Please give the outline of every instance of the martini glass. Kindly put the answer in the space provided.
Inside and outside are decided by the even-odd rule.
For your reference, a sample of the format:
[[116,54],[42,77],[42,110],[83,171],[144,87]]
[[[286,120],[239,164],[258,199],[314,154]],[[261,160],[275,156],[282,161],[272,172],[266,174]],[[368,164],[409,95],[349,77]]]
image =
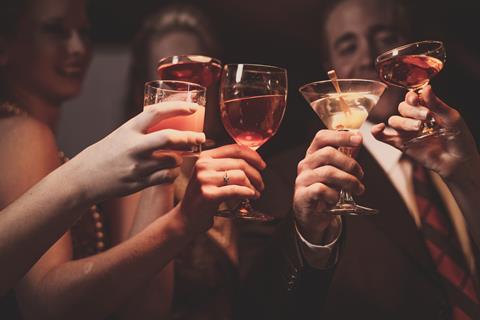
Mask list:
[[[277,132],[285,111],[287,95],[287,71],[282,68],[262,65],[244,64],[227,64],[223,69],[220,90],[220,103],[221,119],[228,134],[234,139],[237,144],[246,146],[253,150],[257,150]],[[249,200],[245,199],[237,206],[232,209],[226,208],[219,210],[217,216],[232,217],[251,220],[266,221],[274,220],[272,216],[263,213],[253,207]]]
[[[388,84],[404,88],[417,93],[422,104],[421,94],[422,89],[428,85],[431,79],[441,71],[446,61],[446,53],[445,48],[442,42],[429,40],[409,44],[393,49],[382,54],[376,58],[376,66],[381,80]],[[422,126],[417,135],[405,143],[405,148],[430,138],[437,137],[444,137],[448,138],[457,135],[458,131],[441,127],[433,116],[429,116],[422,124]]]
[[[378,81],[355,79],[341,79],[336,80],[339,88],[338,93],[333,82],[329,80],[310,83],[303,86],[299,89],[301,93],[328,129],[343,131],[357,131],[363,124],[367,118],[370,111],[377,103],[380,97],[384,92],[386,85]],[[356,204],[353,198],[348,192],[341,190],[339,202],[332,208],[327,211],[335,215],[372,215],[378,213],[378,210],[362,206]],[[355,148],[347,147],[340,147],[339,150],[352,158],[355,152]]]

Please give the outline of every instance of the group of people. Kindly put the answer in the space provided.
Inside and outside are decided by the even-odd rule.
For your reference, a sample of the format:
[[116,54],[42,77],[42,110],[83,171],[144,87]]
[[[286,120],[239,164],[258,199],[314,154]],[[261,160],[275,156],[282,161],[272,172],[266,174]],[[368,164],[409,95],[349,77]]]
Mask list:
[[[475,200],[480,193],[480,158],[474,138],[459,113],[436,96],[429,85],[419,94],[389,87],[359,133],[322,130],[293,148],[261,158],[258,153],[237,145],[224,145],[201,153],[195,162],[171,155],[153,156],[153,151],[172,146],[204,143],[204,133],[164,130],[147,134],[147,128],[157,120],[196,112],[184,104],[155,105],[141,112],[141,88],[159,57],[175,54],[218,54],[218,47],[200,13],[189,7],[170,8],[148,19],[136,40],[128,112],[130,119],[109,135],[67,161],[54,140],[62,103],[78,95],[91,56],[90,31],[84,0],[5,0],[0,15],[0,240],[0,318],[5,319],[274,319],[480,319],[479,282],[480,214]],[[323,40],[325,69],[335,68],[339,78],[377,79],[374,57],[411,40],[406,8],[396,0],[338,0],[326,6],[318,38]],[[261,193],[263,208],[278,219],[273,223],[258,223],[213,217],[221,202],[246,198],[257,199]],[[337,202],[341,189],[358,196],[358,201],[381,210],[378,215],[366,217],[338,217],[325,212]],[[418,131],[422,122],[431,116],[458,135],[416,147],[404,148],[404,143]],[[341,146],[361,149],[355,160],[338,151]],[[173,195],[165,190],[165,186],[176,188]],[[212,112],[206,121],[218,121]]]

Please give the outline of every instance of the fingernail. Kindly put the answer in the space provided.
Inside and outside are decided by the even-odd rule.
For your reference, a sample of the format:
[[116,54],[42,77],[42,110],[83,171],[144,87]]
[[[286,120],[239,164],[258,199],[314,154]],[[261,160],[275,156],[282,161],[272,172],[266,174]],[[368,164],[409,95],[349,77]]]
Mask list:
[[350,136],[350,142],[355,145],[359,145],[361,143],[362,139],[360,135],[354,135]]

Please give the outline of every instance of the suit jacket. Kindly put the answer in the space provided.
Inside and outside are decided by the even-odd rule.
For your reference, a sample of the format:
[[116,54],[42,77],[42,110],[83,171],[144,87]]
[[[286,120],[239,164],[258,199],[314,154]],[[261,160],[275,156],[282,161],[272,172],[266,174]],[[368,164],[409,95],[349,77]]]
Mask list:
[[[328,293],[321,292],[319,296],[327,296],[319,301],[323,307],[318,313],[307,315],[309,319],[450,319],[450,307],[445,293],[441,286],[440,280],[420,233],[400,196],[380,166],[366,150],[362,149],[356,158],[365,171],[364,181],[367,190],[361,197],[357,197],[357,202],[381,210],[378,215],[367,217],[344,217],[344,232],[340,258],[335,268]],[[274,170],[281,174],[286,184],[294,185],[297,163],[303,158],[307,147],[303,146],[293,149],[279,157],[272,165]]]

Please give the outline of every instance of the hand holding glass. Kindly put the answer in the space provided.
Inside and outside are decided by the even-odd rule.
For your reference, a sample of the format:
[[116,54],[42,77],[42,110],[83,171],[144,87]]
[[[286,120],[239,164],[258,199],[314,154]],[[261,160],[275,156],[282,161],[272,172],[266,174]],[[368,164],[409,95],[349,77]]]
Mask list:
[[[340,94],[337,92],[332,81],[322,81],[310,83],[301,87],[300,91],[304,97],[328,129],[335,130],[357,131],[363,124],[367,118],[370,111],[377,103],[380,97],[383,93],[386,87],[383,83],[376,81],[352,79],[337,79]],[[378,210],[362,206],[356,204],[352,196],[341,189],[340,198],[337,204],[328,212],[335,215],[370,215],[378,213]],[[338,149],[349,156],[353,156],[354,153],[352,148],[343,147]]]
[[[446,61],[446,52],[443,43],[439,41],[421,41],[399,47],[386,52],[377,57],[376,62],[376,66],[381,80],[388,84],[401,87],[417,93],[421,99],[421,93],[423,88],[428,85],[431,79],[441,71]],[[440,127],[434,117],[430,116],[427,120],[422,123],[422,127],[417,136],[411,139],[405,143],[405,148],[412,144],[421,142],[428,138],[437,137],[449,137],[457,135],[457,131]]]
[[[221,79],[220,98],[220,108],[222,121],[226,130],[236,143],[256,150],[266,142],[277,132],[285,111],[287,94],[287,73],[285,69],[269,66],[245,64],[229,64],[224,66]],[[262,221],[268,221],[274,218],[254,209],[247,198],[239,204],[236,208],[220,210],[218,216],[231,217]]]
[[[145,84],[144,101],[144,108],[154,104],[159,104],[173,102],[183,103],[187,106],[192,106],[198,109],[193,114],[176,116],[162,120],[151,126],[147,131],[150,132],[166,129],[171,129],[183,131],[188,131],[203,132],[203,128],[205,112],[206,92],[206,88],[197,84],[180,81],[161,80],[157,81],[150,81]],[[160,150],[156,152],[173,152],[185,156],[191,155],[200,151],[200,145],[195,145],[173,150]]]

